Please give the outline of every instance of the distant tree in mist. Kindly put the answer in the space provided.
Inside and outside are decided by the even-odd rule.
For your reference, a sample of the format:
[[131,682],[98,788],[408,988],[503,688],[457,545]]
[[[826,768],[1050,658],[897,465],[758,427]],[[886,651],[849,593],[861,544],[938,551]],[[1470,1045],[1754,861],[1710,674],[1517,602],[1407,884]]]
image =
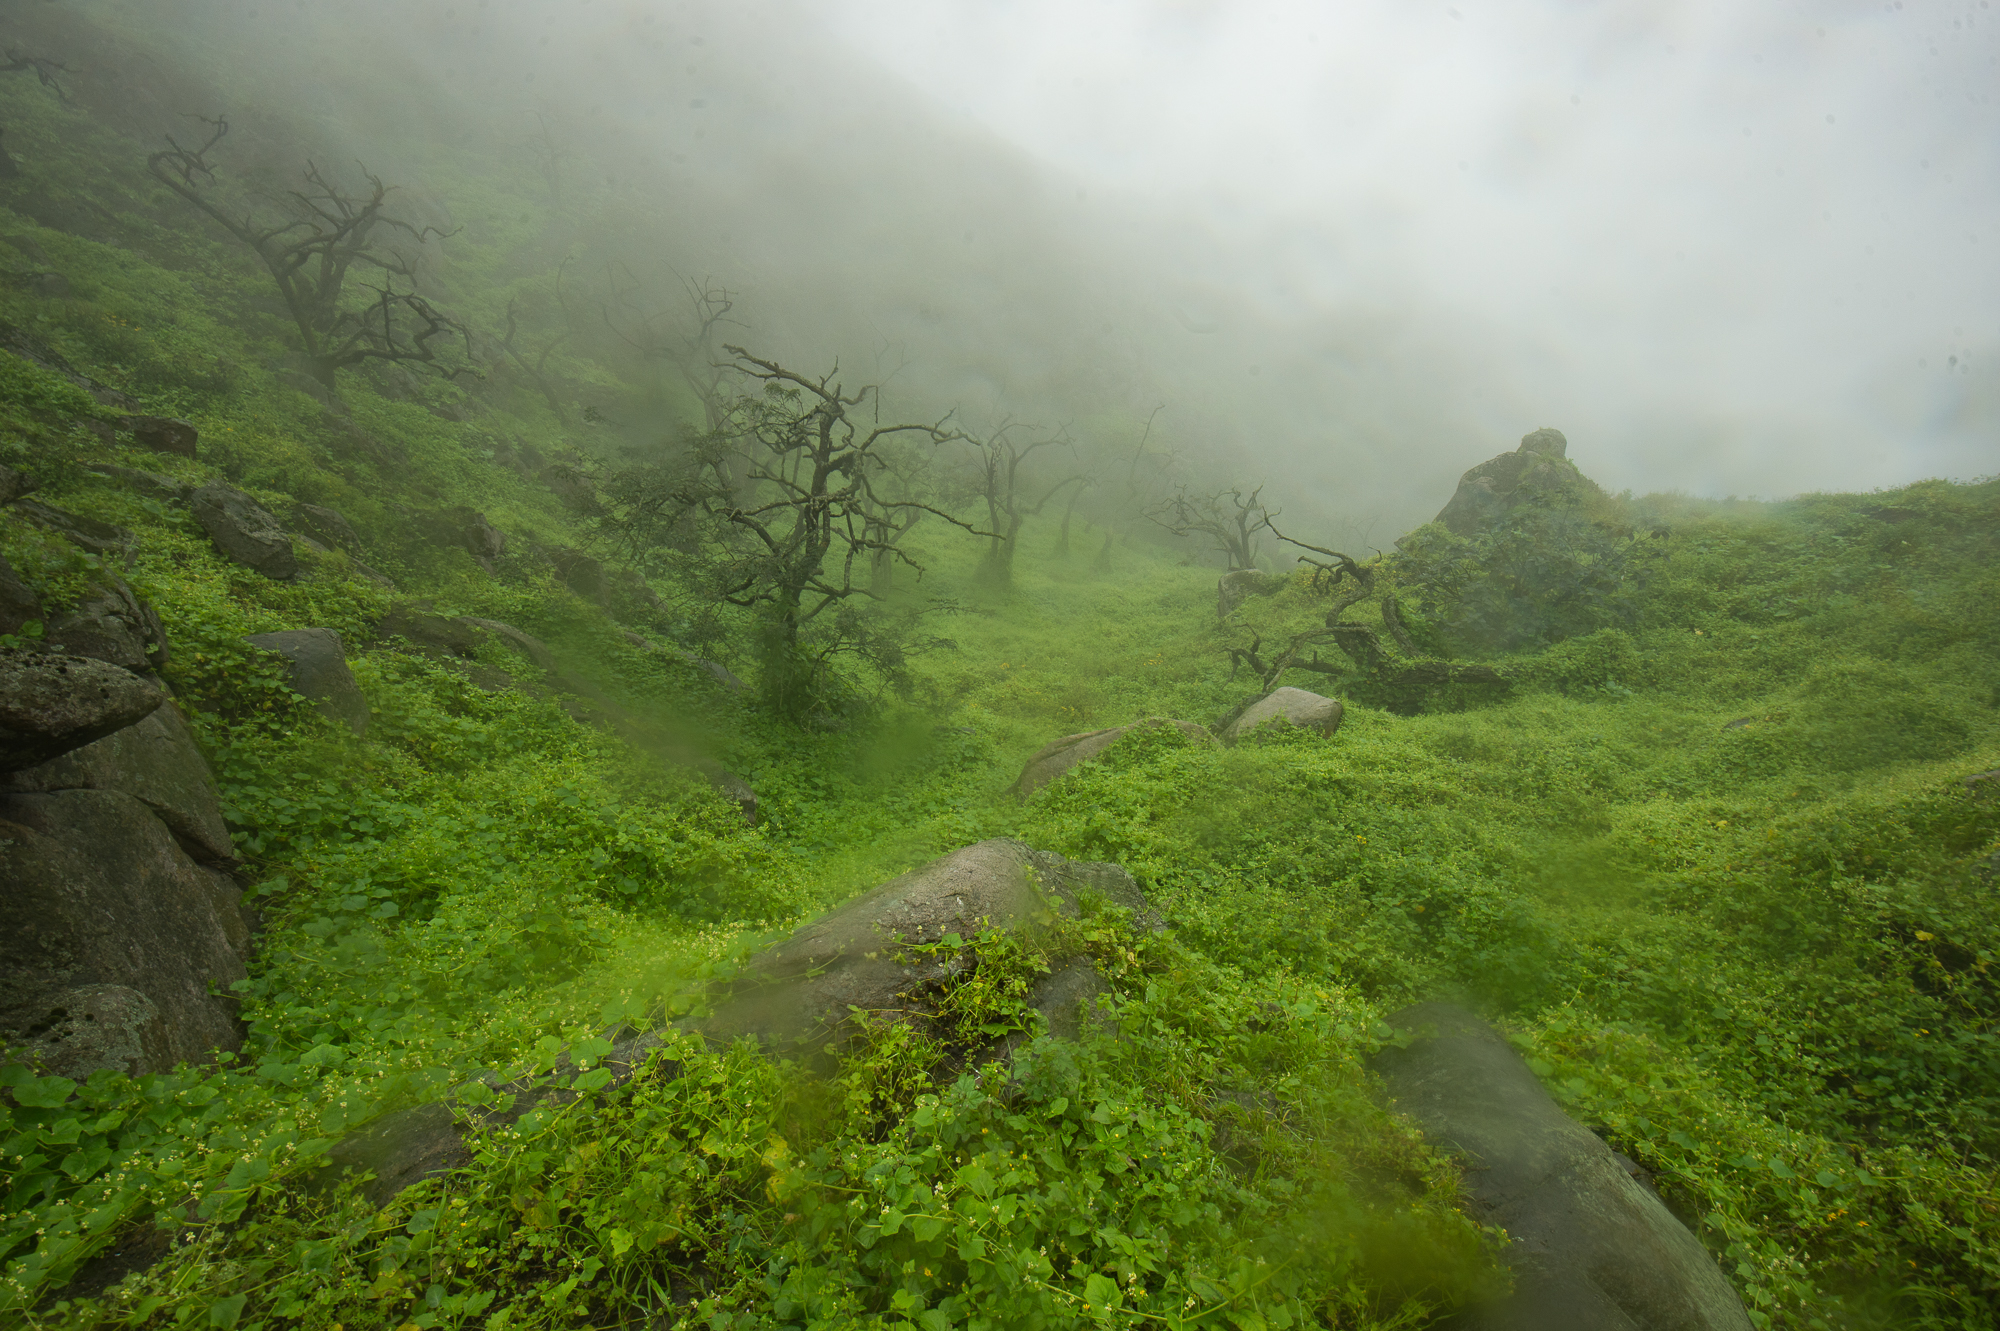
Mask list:
[[1255,568],[1258,535],[1269,527],[1273,514],[1261,503],[1261,485],[1246,496],[1238,486],[1210,495],[1181,484],[1174,492],[1147,508],[1146,517],[1175,536],[1202,539],[1226,559],[1231,570]]
[[[303,188],[286,192],[275,217],[261,216],[258,208],[225,204],[209,154],[229,132],[227,121],[202,119],[210,134],[198,147],[185,147],[169,135],[168,147],[152,154],[146,163],[152,176],[255,252],[267,268],[296,327],[309,373],[332,390],[338,370],[371,361],[426,365],[448,376],[468,370],[471,350],[469,329],[416,292],[415,262],[387,243],[396,236],[419,247],[431,237],[449,234],[390,216],[384,210],[393,187],[364,172],[369,189],[363,195],[347,192],[310,161],[305,167]],[[379,286],[359,276],[371,272],[378,276]],[[361,299],[349,284],[372,293]],[[463,359],[448,354],[455,345],[462,349]]]
[[962,437],[948,422],[883,424],[856,419],[878,394],[874,384],[849,393],[837,379],[838,369],[814,379],[732,345],[724,347],[736,379],[752,386],[719,398],[720,425],[695,435],[668,458],[620,470],[606,484],[614,528],[632,553],[651,562],[674,561],[717,598],[755,613],[763,699],[780,714],[801,722],[834,710],[839,687],[834,668],[840,657],[859,657],[892,681],[902,672],[909,650],[920,644],[911,615],[890,611],[880,590],[882,561],[923,571],[899,540],[920,514],[934,516],[968,532],[986,535],[900,483],[892,462],[897,442],[939,445]]
[[1074,457],[1067,435],[1060,433],[1025,439],[1023,427],[1008,421],[987,436],[963,435],[963,442],[973,448],[978,490],[988,512],[989,546],[983,566],[984,575],[1002,587],[1010,583],[1019,533],[1027,518],[1039,514],[1059,494],[1074,486],[1079,492],[1088,477],[1081,467],[1068,468],[1062,478],[1052,482],[1031,463],[1037,453],[1053,448]]

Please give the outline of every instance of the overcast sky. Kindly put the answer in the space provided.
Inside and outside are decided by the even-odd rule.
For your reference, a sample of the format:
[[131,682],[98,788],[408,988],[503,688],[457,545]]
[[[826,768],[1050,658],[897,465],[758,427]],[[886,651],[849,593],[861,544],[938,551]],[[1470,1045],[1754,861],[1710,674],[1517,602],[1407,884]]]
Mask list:
[[[853,0],[832,6],[838,33],[948,107],[1145,213],[1189,284],[1285,327],[1340,320],[1347,309],[1402,311],[1437,348],[1448,412],[1498,439],[1545,422],[1567,429],[1596,475],[1614,485],[1771,493],[2000,472],[2000,219],[1999,20],[1986,3],[1477,3],[1305,3],[1293,0]],[[1213,333],[1226,374],[1236,339],[1226,325]]]
[[[1564,429],[1580,467],[1610,488],[1774,495],[2000,473],[2000,18],[1985,0],[1799,4],[1704,0],[1615,3],[1238,0],[412,0],[393,6],[397,44],[327,9],[216,0],[217,42],[306,21],[506,108],[499,120],[549,109],[628,191],[641,246],[738,288],[759,344],[851,365],[884,347],[908,362],[899,380],[987,415],[1142,416],[1157,404],[1178,448],[1233,479],[1269,482],[1380,543],[1441,506],[1456,475],[1543,424]],[[276,96],[341,65],[308,43],[309,67],[263,59]]]

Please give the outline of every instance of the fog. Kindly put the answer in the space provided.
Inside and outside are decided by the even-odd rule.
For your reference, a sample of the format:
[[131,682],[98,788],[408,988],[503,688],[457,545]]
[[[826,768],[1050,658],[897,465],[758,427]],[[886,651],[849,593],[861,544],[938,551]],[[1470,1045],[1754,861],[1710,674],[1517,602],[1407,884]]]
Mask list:
[[[431,160],[412,145],[475,133],[513,142],[551,125],[577,193],[624,240],[636,269],[713,277],[740,294],[741,339],[801,364],[885,376],[912,410],[954,407],[975,424],[1009,416],[1124,439],[1157,407],[1160,441],[1199,479],[1269,484],[1286,508],[1340,539],[1381,545],[1437,509],[1459,473],[1543,424],[1564,429],[1578,465],[1609,488],[1773,495],[1993,474],[2000,338],[2000,154],[1995,154],[2000,20],[1984,0],[1956,3],[1311,4],[1141,0],[827,0],[823,3],[465,0],[299,6],[218,1],[181,12],[177,32],[263,78],[259,92],[374,165]],[[109,6],[132,24],[164,22],[163,9]],[[429,180],[438,207],[453,209],[450,180]]]

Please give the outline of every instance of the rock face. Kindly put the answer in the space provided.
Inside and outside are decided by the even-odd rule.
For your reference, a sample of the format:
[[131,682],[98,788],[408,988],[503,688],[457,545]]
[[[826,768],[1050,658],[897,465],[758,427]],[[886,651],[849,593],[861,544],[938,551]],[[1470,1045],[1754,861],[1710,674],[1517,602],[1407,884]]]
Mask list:
[[0,558],[0,634],[15,634],[29,621],[40,621],[42,614],[39,599],[4,558]]
[[139,721],[39,765],[0,775],[0,793],[23,794],[78,790],[114,791],[137,798],[164,824],[184,853],[198,863],[220,866],[234,862],[234,853],[213,779],[185,718],[173,702],[167,699]]
[[361,548],[358,536],[346,518],[336,510],[321,506],[301,503],[297,508],[297,527],[304,534],[330,547],[341,549],[356,559],[360,556]]
[[1287,584],[1287,579],[1254,569],[1240,569],[1224,574],[1218,583],[1218,618],[1225,618],[1251,597],[1273,594]]
[[1563,491],[1596,488],[1566,460],[1566,438],[1557,430],[1546,427],[1524,436],[1517,450],[1499,455],[1465,472],[1454,495],[1434,519],[1458,536],[1469,537],[1494,525],[1521,503]]
[[1331,735],[1337,731],[1343,719],[1344,707],[1339,701],[1298,688],[1283,687],[1273,691],[1245,710],[1228,728],[1224,736],[1224,743],[1233,745],[1259,727],[1282,717],[1294,726],[1316,730],[1323,735]]
[[137,598],[126,584],[115,579],[45,623],[44,640],[50,646],[76,655],[96,658],[139,674],[164,668],[170,656],[164,627],[152,605]]
[[133,468],[110,464],[94,464],[89,470],[127,485],[144,495],[166,499],[183,499],[193,487],[172,477]]
[[31,499],[17,499],[13,505],[15,512],[58,534],[93,554],[106,555],[120,554],[130,546],[134,539],[133,533],[122,527],[73,513]]
[[[1012,840],[996,839],[970,845],[899,877],[820,917],[748,963],[702,1028],[715,1039],[752,1034],[769,1043],[822,1047],[846,1032],[854,1008],[890,1020],[928,1026],[930,1017],[921,991],[952,979],[951,960],[906,954],[902,945],[936,943],[950,932],[968,938],[987,927],[1037,930],[1052,922],[1054,910],[1074,911],[1077,890],[1093,890],[1135,910],[1150,926],[1159,926],[1136,886],[1118,865],[1077,864]],[[1101,991],[1094,972],[1086,977],[1064,966],[1045,978],[1030,1001],[1039,1007],[1046,1003],[1067,1021],[1080,998]]]
[[1065,736],[1046,745],[1028,759],[1010,792],[1023,799],[1080,763],[1093,759],[1127,735],[1135,731],[1172,725],[1197,741],[1206,744],[1215,744],[1213,737],[1202,726],[1169,718],[1148,717],[1128,725]]
[[138,444],[153,451],[191,458],[197,457],[198,430],[192,423],[182,419],[151,416],[129,416],[120,419],[119,426],[132,432]]
[[60,1075],[78,1078],[107,1065],[135,1074],[209,1059],[215,1050],[241,1047],[232,1001],[209,994],[244,977],[248,932],[239,909],[241,893],[226,874],[194,863],[148,806],[132,795],[107,790],[63,790],[0,796],[0,877],[10,889],[0,899],[0,1040],[27,1048]]
[[145,717],[165,702],[165,694],[127,670],[92,658],[0,648],[0,770],[32,767],[94,742]]
[[288,685],[297,693],[313,701],[317,709],[330,720],[346,725],[357,736],[365,734],[371,711],[345,659],[344,648],[339,634],[326,627],[248,635],[244,640],[252,646],[284,655],[290,663]]
[[219,483],[200,487],[190,498],[194,516],[219,549],[230,558],[274,580],[288,580],[296,576],[298,569],[290,538],[274,516],[241,491]]
[[1387,1048],[1373,1061],[1396,1107],[1414,1118],[1428,1138],[1465,1156],[1472,1214],[1483,1223],[1505,1227],[1512,1239],[1505,1255],[1517,1278],[1514,1295],[1453,1324],[1471,1331],[1746,1331],[1752,1326],[1739,1298],[1707,1252],[1655,1195],[1635,1180],[1602,1141],[1561,1111],[1505,1039],[1478,1018],[1447,1004],[1426,1002],[1387,1018],[1394,1027],[1425,1033],[1405,1049]]

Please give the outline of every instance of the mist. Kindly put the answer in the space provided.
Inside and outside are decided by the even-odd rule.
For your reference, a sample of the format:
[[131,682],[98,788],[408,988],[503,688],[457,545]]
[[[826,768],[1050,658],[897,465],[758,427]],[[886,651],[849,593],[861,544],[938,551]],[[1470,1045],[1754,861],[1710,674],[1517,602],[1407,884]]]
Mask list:
[[[888,380],[898,409],[1068,427],[1078,437],[1130,438],[1156,408],[1160,444],[1202,482],[1268,484],[1302,525],[1378,547],[1435,512],[1459,473],[1543,424],[1563,428],[1584,471],[1612,490],[1774,495],[1989,475],[1994,469],[1996,299],[1995,18],[1986,4],[1345,5],[1098,2],[729,4],[428,0],[417,5],[225,3],[116,11],[266,77],[261,100],[297,106],[305,130],[398,177],[454,219],[450,182],[413,175],[441,144],[560,141],[561,169],[656,291],[695,274],[735,291],[742,341],[805,366]],[[397,68],[401,100],[383,102],[383,63]]]

